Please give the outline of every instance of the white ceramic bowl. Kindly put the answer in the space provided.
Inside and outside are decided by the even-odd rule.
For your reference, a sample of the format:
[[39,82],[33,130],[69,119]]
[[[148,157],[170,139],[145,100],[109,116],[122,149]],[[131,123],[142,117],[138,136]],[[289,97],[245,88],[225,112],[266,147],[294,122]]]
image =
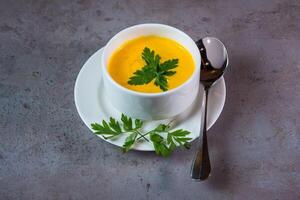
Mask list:
[[[103,71],[104,91],[107,98],[116,109],[125,114],[134,118],[137,118],[145,120],[150,120],[170,118],[179,114],[189,107],[194,101],[198,93],[201,62],[200,53],[194,41],[185,33],[173,27],[161,24],[140,24],[124,29],[113,37],[104,48],[101,62],[102,62]],[[195,64],[195,70],[191,77],[184,83],[178,87],[161,93],[143,93],[130,90],[118,84],[109,74],[107,68],[109,59],[113,52],[125,42],[140,36],[145,36],[148,35],[155,35],[172,39],[184,46],[191,54]]]

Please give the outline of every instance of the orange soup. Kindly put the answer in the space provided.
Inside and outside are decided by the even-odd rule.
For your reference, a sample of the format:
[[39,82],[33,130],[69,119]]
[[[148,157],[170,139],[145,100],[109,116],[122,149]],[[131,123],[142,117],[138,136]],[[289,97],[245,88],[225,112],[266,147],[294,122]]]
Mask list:
[[175,41],[171,39],[156,36],[150,35],[152,36],[147,36],[139,37],[135,39],[127,41],[116,50],[112,55],[109,60],[108,69],[109,73],[114,80],[122,86],[131,90],[147,93],[156,93],[163,92],[158,86],[154,84],[154,80],[147,84],[141,85],[132,85],[128,83],[129,79],[133,76],[134,72],[141,69],[145,66],[145,60],[143,60],[141,55],[145,47],[147,47],[152,50],[161,57],[160,62],[172,59],[178,59],[178,66],[172,70],[177,72],[173,75],[167,77],[168,91],[179,86],[189,79],[189,78],[193,73],[195,69],[194,61],[191,55],[187,49]]

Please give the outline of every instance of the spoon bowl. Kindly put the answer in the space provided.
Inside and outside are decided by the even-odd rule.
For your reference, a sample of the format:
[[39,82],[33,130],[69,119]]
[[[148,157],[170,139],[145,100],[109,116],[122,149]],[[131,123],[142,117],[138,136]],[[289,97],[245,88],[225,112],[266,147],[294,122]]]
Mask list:
[[202,84],[206,87],[208,85],[209,87],[218,79],[224,74],[224,72],[228,65],[228,54],[224,44],[218,39],[213,37],[206,37],[202,39],[197,41],[196,43],[200,51],[201,57],[202,66],[201,67],[201,73],[200,80]]

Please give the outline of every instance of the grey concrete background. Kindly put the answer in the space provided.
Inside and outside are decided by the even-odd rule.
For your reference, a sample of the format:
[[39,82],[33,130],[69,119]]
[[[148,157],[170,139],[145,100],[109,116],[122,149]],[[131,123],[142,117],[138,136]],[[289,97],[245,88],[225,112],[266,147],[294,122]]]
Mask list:
[[[300,199],[300,61],[299,57],[300,41],[300,2],[284,0],[261,1],[257,0],[229,1],[216,0],[206,1],[190,1],[186,0],[168,1],[136,1],[132,0],[116,1],[92,1],[88,0],[70,1],[53,0],[35,1],[18,1],[0,0],[0,199],[184,199],[203,199],[207,200],[230,199]],[[212,174],[208,181],[201,183],[194,182],[189,177],[189,170],[195,147],[190,151],[178,150],[168,159],[157,157],[153,153],[133,152],[123,155],[120,149],[97,138],[87,129],[77,114],[73,98],[73,89],[76,77],[83,64],[93,52],[102,47],[115,33],[128,26],[146,22],[156,22],[168,24],[182,29],[196,39],[209,35],[219,37],[228,47],[230,58],[230,66],[225,77],[227,85],[227,96],[225,108],[221,116],[209,133],[209,141],[212,165]]]

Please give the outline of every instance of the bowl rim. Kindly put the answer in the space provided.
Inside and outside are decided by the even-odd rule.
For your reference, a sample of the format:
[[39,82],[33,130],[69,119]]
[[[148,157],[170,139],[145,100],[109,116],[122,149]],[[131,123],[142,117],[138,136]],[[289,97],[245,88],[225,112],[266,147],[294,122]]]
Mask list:
[[[192,38],[187,34],[181,30],[177,28],[168,25],[157,23],[142,23],[144,24],[139,24],[128,27],[120,31],[111,38],[105,46],[103,52],[101,60],[103,67],[104,68],[103,73],[108,79],[111,83],[121,90],[122,90],[133,95],[144,97],[154,97],[167,95],[172,94],[182,89],[187,85],[193,81],[193,79],[197,76],[198,72],[200,78],[201,60],[201,55],[199,49],[198,49],[196,44]],[[104,57],[106,57],[107,51],[108,46],[118,37],[125,32],[134,29],[142,27],[154,27],[152,26],[156,26],[170,29],[177,32],[185,37],[189,40],[192,41],[197,50],[197,53],[200,59],[199,66],[198,68],[196,62],[195,64],[195,68],[196,68],[192,74],[185,82],[178,86],[172,89],[163,92],[153,93],[140,92],[132,90],[129,89],[121,85],[112,78],[109,73],[107,69],[107,67],[104,60]]]

